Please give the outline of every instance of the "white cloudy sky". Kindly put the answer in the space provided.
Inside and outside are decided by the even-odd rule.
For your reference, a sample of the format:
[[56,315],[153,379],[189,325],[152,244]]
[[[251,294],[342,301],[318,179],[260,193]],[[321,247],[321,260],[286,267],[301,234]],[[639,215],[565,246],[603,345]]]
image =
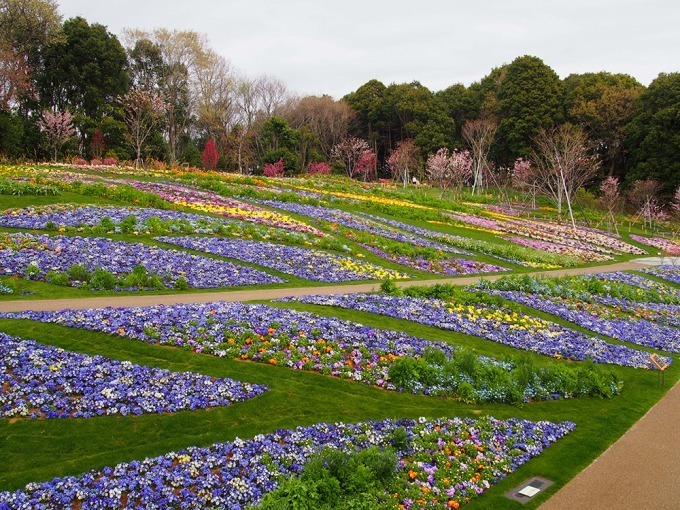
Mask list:
[[235,67],[248,76],[271,74],[285,81],[290,89],[301,94],[327,94],[339,98],[374,78],[386,84],[417,80],[435,92],[455,83],[469,84],[482,78],[492,69],[527,54],[539,57],[563,78],[572,73],[605,71],[630,74],[646,86],[660,73],[680,71],[680,3],[676,0],[460,0],[345,0],[333,3],[322,0],[94,0],[56,0],[65,19],[80,15],[90,22],[103,24],[117,36],[124,27],[153,29],[159,27],[195,31],[207,34],[212,48],[230,60]]

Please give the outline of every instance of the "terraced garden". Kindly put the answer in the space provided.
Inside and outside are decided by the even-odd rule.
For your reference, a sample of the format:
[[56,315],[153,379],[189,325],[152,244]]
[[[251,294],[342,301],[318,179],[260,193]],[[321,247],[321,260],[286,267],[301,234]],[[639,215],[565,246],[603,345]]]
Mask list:
[[[528,273],[612,264],[676,249],[677,243],[632,223],[619,235],[589,226],[564,227],[547,208],[527,219],[493,198],[465,203],[438,198],[438,193],[363,185],[344,179],[266,179],[202,172],[138,173],[29,166],[0,168],[3,190],[14,191],[0,196],[0,306],[30,303],[32,311],[0,313],[1,379],[0,430],[4,463],[0,464],[0,508],[287,508],[282,502],[304,497],[312,509],[333,497],[337,508],[535,508],[582,470],[646,412],[678,378],[680,284],[676,267],[669,265],[634,271],[558,278],[536,277]],[[249,289],[293,292],[300,287],[318,289],[317,295],[244,303],[191,303],[192,295]],[[541,475],[556,483],[523,506],[504,497],[505,492],[530,477]],[[171,297],[176,305],[94,308],[87,299],[147,296],[152,301]],[[65,299],[63,310],[43,310],[42,299]],[[662,386],[652,356],[668,366]],[[480,276],[476,285],[455,285],[457,277]],[[370,284],[374,292],[353,293],[359,284]]]

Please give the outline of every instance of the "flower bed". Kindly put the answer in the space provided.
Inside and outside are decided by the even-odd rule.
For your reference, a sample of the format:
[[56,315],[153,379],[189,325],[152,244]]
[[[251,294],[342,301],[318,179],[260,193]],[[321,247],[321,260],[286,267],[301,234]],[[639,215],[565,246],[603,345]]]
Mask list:
[[522,350],[526,350],[553,357],[580,360],[591,359],[595,362],[643,368],[654,369],[647,353],[624,346],[611,344],[599,339],[587,336],[559,325],[502,309],[467,307],[449,304],[440,300],[402,297],[379,294],[350,294],[352,295],[310,296],[282,299],[281,301],[297,301],[314,304],[334,306],[390,316],[444,329],[477,336]]
[[[674,296],[680,299],[680,289],[656,281],[636,274],[617,271],[618,272],[599,273],[592,276],[602,280],[622,283],[648,291],[656,292],[661,298],[665,295]],[[645,271],[650,274],[654,274],[653,272]]]
[[193,447],[161,456],[128,463],[41,483],[31,483],[21,490],[0,493],[0,506],[9,510],[28,508],[39,510],[70,508],[118,509],[123,508],[225,508],[239,510],[257,504],[267,492],[274,490],[282,478],[299,474],[309,458],[326,446],[352,452],[375,446],[383,449],[392,445],[398,429],[405,431],[405,443],[398,452],[400,459],[393,492],[385,497],[390,503],[407,509],[424,508],[456,508],[478,497],[493,485],[574,429],[572,422],[553,423],[511,419],[503,421],[490,418],[421,420],[388,420],[355,424],[320,424],[256,436],[252,439],[215,444],[209,447]]
[[75,265],[81,264],[89,271],[101,268],[116,275],[129,275],[138,266],[143,266],[149,273],[161,276],[170,286],[183,277],[190,287],[207,288],[267,284],[284,282],[280,278],[249,267],[239,266],[229,262],[193,255],[176,250],[163,249],[137,243],[129,243],[102,238],[89,238],[24,234],[0,234],[0,272],[7,275],[20,275],[44,279],[49,271],[65,272]]
[[408,275],[350,258],[317,250],[312,250],[264,242],[218,238],[194,237],[165,237],[156,237],[156,240],[196,250],[257,264],[305,279],[324,282],[337,282],[357,280],[388,279],[397,279],[408,278]]
[[517,367],[513,360],[500,361],[463,351],[444,342],[430,341],[393,331],[373,328],[334,318],[328,318],[308,313],[259,305],[246,305],[239,303],[211,303],[204,304],[51,312],[28,312],[5,314],[1,317],[28,319],[97,331],[142,341],[185,348],[218,356],[282,366],[297,370],[305,370],[356,381],[390,390],[402,390],[418,393],[450,396],[472,402],[490,401],[512,403],[587,395],[609,395],[619,393],[621,382],[611,378],[611,387],[598,387],[586,384],[577,387],[567,382],[575,379],[576,367],[544,373],[539,369],[530,370],[528,366]]
[[367,220],[341,210],[325,207],[307,205],[295,203],[270,200],[258,200],[257,202],[267,206],[284,210],[319,220],[342,225],[347,228],[366,232],[411,245],[430,248],[450,253],[467,254],[463,251],[453,247],[404,233],[392,228],[386,228],[372,221]]
[[298,232],[309,233],[320,236],[325,236],[324,233],[302,222],[276,212],[270,211],[239,200],[224,197],[216,193],[196,189],[185,185],[175,184],[130,181],[123,182],[139,190],[156,194],[161,198],[174,204],[230,218],[239,219]]
[[680,244],[676,241],[675,241],[660,237],[647,237],[631,234],[630,237],[633,240],[645,245],[654,247],[663,251],[670,255],[676,256],[680,256]]
[[576,302],[566,298],[525,293],[514,291],[502,291],[498,293],[505,298],[557,316],[600,334],[609,336],[620,340],[670,352],[680,352],[680,329],[659,325],[644,319],[622,318],[617,316],[612,309],[602,305]]
[[602,262],[612,260],[611,256],[589,250],[583,247],[568,246],[563,244],[552,242],[513,236],[506,239],[516,244],[537,250],[542,251],[575,257],[582,262]]
[[266,386],[249,384],[229,379],[217,379],[190,372],[177,372],[116,361],[99,356],[90,356],[40,344],[34,341],[15,338],[0,332],[0,417],[54,418],[85,417],[120,414],[164,413],[228,405],[255,397],[267,390]]
[[[680,284],[680,267],[673,265],[663,265],[644,269],[642,272],[664,279],[677,284]],[[680,294],[680,289],[675,288],[676,295]]]
[[377,248],[367,245],[361,245],[367,250],[382,258],[411,268],[430,273],[451,276],[509,271],[509,269],[503,267],[467,259],[446,257],[435,260],[430,260],[424,257],[414,257],[403,255],[400,256],[391,254]]

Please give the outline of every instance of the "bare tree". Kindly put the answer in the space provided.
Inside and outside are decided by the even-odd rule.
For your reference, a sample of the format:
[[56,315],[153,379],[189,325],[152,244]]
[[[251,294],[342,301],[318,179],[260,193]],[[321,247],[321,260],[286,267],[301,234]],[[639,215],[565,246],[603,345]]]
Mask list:
[[659,194],[663,188],[662,183],[653,179],[636,180],[632,185],[628,193],[628,199],[631,204],[636,210],[636,216],[643,218],[643,226],[648,226],[653,227],[655,221],[665,220],[667,216],[664,212],[658,200]]
[[283,81],[273,76],[264,74],[255,80],[255,88],[259,106],[259,110],[265,119],[270,118],[276,114],[278,109],[286,103],[290,95],[286,85]]
[[124,119],[128,127],[130,139],[135,150],[136,157],[135,162],[135,168],[139,168],[141,161],[141,155],[144,144],[155,128],[161,124],[163,120],[163,115],[167,108],[167,104],[161,96],[154,92],[140,89],[131,89],[121,100],[123,106],[125,115]]
[[308,96],[298,100],[285,116],[291,126],[296,129],[306,126],[318,138],[322,154],[330,161],[332,149],[343,139],[347,137],[349,124],[354,116],[353,112],[345,101],[336,101],[329,96]]
[[[235,90],[235,83],[230,63],[223,57],[211,50],[206,50],[197,61],[195,91],[195,108],[197,115],[197,125],[208,137],[219,142],[224,139],[233,126],[236,118]],[[221,152],[225,147],[219,146]]]
[[420,152],[418,148],[412,140],[405,140],[397,143],[397,147],[388,158],[387,163],[390,169],[392,176],[395,180],[401,180],[405,189],[410,179],[410,172],[416,169],[420,163]]
[[541,191],[554,199],[557,206],[559,218],[561,217],[563,204],[566,200],[572,225],[575,231],[576,226],[571,203],[576,191],[595,175],[600,164],[597,158],[589,153],[587,137],[580,128],[569,124],[565,124],[554,128],[541,130],[534,141],[533,160],[540,179],[539,186]]
[[484,186],[484,172],[489,166],[489,154],[497,129],[497,123],[495,119],[489,118],[481,118],[479,119],[469,120],[463,125],[462,132],[462,136],[470,151],[472,158],[472,169],[473,177],[472,192],[474,195],[476,190],[481,190]]

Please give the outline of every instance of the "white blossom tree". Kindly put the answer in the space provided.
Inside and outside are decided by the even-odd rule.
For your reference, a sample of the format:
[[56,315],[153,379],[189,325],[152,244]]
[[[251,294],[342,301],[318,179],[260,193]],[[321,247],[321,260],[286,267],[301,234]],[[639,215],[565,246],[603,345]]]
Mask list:
[[71,113],[67,111],[61,112],[52,112],[46,110],[42,112],[42,117],[38,123],[41,130],[47,137],[54,155],[54,162],[57,163],[58,150],[69,138],[75,134],[75,128],[72,123],[73,117]]

